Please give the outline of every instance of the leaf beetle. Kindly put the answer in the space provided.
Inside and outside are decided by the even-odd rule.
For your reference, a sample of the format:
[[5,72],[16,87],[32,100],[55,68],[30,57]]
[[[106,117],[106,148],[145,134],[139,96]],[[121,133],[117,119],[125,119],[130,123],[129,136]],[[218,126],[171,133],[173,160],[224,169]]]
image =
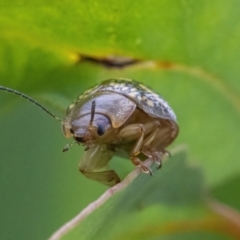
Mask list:
[[[108,169],[108,163],[114,155],[125,157],[129,157],[134,165],[140,167],[143,172],[148,173],[152,175],[151,169],[144,165],[144,160],[151,158],[161,167],[162,156],[166,151],[166,147],[174,141],[178,134],[179,130],[175,114],[166,101],[156,93],[151,90],[142,84],[132,80],[126,79],[109,79],[86,91],[75,100],[68,108],[65,118],[62,120],[50,112],[35,100],[25,94],[6,87],[0,86],[0,90],[2,90],[19,95],[29,100],[37,105],[53,117],[61,122],[63,132],[65,137],[74,139],[77,144],[85,146],[85,152],[78,169],[88,178],[109,186],[113,186],[121,181],[116,172]],[[68,144],[63,151],[67,151],[71,144]]]

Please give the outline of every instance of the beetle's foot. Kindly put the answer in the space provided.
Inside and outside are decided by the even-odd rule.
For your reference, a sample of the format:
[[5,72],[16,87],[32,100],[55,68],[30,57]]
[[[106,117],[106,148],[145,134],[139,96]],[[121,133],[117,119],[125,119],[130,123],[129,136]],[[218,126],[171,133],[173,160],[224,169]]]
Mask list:
[[155,158],[155,162],[156,162],[158,166],[157,165],[157,169],[160,169],[162,166],[162,158],[166,157],[170,158],[171,157],[171,153],[169,151],[165,150],[163,150],[163,151],[159,153],[157,157]]
[[140,164],[139,167],[141,168],[142,172],[149,174],[152,176],[153,176],[152,170],[144,165],[145,164]]
[[150,154],[152,155],[148,154],[148,157],[151,157],[157,165],[157,169],[160,169],[162,166],[162,159],[164,152],[156,152],[154,153]]

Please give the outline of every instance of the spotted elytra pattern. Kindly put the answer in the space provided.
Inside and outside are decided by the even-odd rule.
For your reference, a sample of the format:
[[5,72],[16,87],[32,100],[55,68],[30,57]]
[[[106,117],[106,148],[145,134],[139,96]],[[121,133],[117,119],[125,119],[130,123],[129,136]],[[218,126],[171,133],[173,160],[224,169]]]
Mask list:
[[176,117],[175,114],[169,106],[167,102],[158,94],[140,83],[133,80],[127,79],[110,79],[102,82],[101,84],[97,85],[90,89],[86,91],[81,95],[69,106],[68,110],[70,110],[78,103],[88,97],[92,94],[98,92],[112,92],[126,96],[137,104],[138,108],[142,109],[146,113],[152,117],[168,119],[176,121]]

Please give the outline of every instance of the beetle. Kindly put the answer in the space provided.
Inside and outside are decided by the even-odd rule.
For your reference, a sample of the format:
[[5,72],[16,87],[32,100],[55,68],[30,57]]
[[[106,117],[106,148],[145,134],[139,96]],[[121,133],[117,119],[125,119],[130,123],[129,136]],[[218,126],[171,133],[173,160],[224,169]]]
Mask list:
[[[31,101],[41,108],[57,120],[61,122],[63,133],[65,137],[74,139],[74,143],[85,146],[85,152],[79,166],[79,170],[88,178],[109,186],[113,186],[121,181],[116,172],[108,169],[108,163],[114,155],[125,157],[129,157],[134,165],[138,166],[144,172],[152,175],[151,169],[144,165],[144,160],[150,158],[154,160],[160,168],[162,163],[162,157],[166,152],[166,147],[174,141],[178,134],[179,130],[175,114],[167,102],[159,95],[142,84],[134,80],[122,79],[110,79],[102,82],[94,87],[87,90],[81,95],[68,107],[65,118],[62,120],[53,114],[35,100],[25,94],[9,88],[0,86],[0,90],[2,90],[19,95]],[[68,144],[62,151],[67,151],[71,144]]]

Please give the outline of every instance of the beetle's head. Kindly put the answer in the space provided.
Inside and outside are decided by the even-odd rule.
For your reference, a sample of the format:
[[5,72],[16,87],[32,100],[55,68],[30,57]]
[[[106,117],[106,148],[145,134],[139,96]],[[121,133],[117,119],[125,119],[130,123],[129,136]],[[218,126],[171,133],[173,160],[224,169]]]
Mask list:
[[110,134],[112,129],[111,120],[105,115],[99,113],[95,113],[95,102],[93,102],[91,112],[71,120],[71,122],[63,122],[62,126],[64,135],[67,137],[73,137],[78,143],[82,143],[87,145],[91,145],[95,142],[102,141]]

